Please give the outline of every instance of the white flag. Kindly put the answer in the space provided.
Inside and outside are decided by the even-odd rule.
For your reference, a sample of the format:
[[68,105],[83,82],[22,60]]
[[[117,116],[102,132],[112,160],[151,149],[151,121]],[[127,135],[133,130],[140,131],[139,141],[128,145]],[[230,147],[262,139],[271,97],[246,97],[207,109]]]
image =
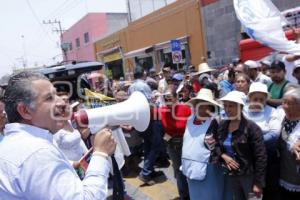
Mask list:
[[236,14],[238,18],[244,27],[247,33],[250,37],[266,46],[278,51],[298,55],[300,55],[300,44],[296,44],[295,41],[290,41],[286,38],[282,27],[288,23],[284,17],[282,16],[280,12],[270,0],[234,0],[234,6]]

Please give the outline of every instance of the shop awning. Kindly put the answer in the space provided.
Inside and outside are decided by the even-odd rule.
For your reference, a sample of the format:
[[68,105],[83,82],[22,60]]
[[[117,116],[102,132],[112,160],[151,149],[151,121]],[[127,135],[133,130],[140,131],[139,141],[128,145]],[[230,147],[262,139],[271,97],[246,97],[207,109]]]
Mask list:
[[153,46],[149,46],[147,47],[146,47],[139,49],[128,52],[124,54],[124,58],[127,59],[139,56],[145,55],[153,51]]
[[102,52],[97,52],[96,54],[98,59],[103,61],[105,63],[111,62],[117,60],[122,59],[122,56],[120,50],[120,46],[117,46],[115,47],[101,51]]
[[120,52],[116,52],[114,53],[108,54],[104,56],[103,57],[103,62],[106,63],[114,61],[121,59],[122,59],[121,53]]
[[120,46],[116,46],[116,47],[111,48],[95,53],[98,55],[96,56],[101,56],[105,54],[109,54],[120,49]]

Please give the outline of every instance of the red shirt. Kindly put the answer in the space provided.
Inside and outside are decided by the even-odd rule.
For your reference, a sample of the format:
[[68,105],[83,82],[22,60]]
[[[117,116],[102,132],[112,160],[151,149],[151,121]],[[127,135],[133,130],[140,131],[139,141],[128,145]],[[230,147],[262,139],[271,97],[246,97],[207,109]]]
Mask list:
[[195,81],[192,82],[193,91],[194,93],[198,93],[200,91],[201,87],[199,82],[195,80]]
[[183,137],[185,130],[188,117],[191,115],[191,109],[188,105],[184,104],[177,104],[173,106],[171,107],[173,108],[165,106],[158,108],[158,113],[163,126],[166,133],[172,137]]

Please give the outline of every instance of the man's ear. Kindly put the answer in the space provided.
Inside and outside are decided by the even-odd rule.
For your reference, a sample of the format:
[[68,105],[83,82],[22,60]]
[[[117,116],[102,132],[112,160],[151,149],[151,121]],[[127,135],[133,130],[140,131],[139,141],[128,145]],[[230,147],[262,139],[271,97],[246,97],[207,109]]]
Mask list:
[[31,112],[28,106],[27,106],[23,103],[19,103],[17,106],[17,110],[21,117],[25,120],[31,120],[32,118]]

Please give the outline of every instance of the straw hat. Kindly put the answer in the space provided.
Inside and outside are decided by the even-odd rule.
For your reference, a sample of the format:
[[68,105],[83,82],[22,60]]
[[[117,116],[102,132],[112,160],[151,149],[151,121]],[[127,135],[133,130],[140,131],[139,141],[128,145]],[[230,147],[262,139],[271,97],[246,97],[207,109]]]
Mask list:
[[218,102],[214,100],[214,96],[211,90],[204,88],[202,88],[197,94],[197,96],[193,98],[188,102],[194,105],[192,106],[194,106],[197,101],[200,100],[208,102],[219,107],[221,107],[221,106]]
[[218,100],[223,101],[228,101],[236,103],[244,106],[245,104],[246,99],[246,95],[242,92],[236,91],[232,91],[230,92],[226,95],[220,99]]
[[262,83],[258,82],[255,82],[251,84],[249,90],[248,97],[251,93],[258,92],[264,93],[268,95],[268,89],[266,85]]
[[199,64],[198,68],[198,72],[196,72],[193,74],[194,76],[197,75],[204,73],[211,72],[211,71],[215,71],[215,69],[213,69],[210,67],[209,66],[207,63],[202,63],[200,64]]

